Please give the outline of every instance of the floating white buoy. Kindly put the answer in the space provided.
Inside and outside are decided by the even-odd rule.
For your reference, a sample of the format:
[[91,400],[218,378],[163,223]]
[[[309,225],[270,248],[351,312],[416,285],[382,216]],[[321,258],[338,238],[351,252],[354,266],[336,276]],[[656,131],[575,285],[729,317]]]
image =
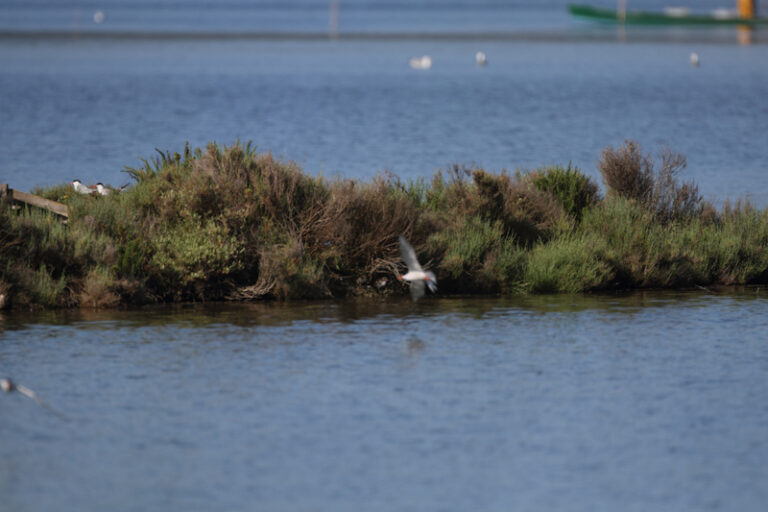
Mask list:
[[102,23],[106,20],[106,16],[105,12],[101,10],[98,10],[94,12],[93,17],[94,22],[98,24]]
[[697,53],[694,52],[690,54],[690,58],[689,58],[691,66],[698,67],[700,62],[700,61],[699,57]]
[[475,58],[477,65],[481,66],[485,66],[487,63],[487,58],[485,53],[481,51],[478,51],[475,56]]
[[429,55],[425,55],[421,57],[412,57],[409,61],[410,66],[414,69],[430,69],[432,65],[432,59]]

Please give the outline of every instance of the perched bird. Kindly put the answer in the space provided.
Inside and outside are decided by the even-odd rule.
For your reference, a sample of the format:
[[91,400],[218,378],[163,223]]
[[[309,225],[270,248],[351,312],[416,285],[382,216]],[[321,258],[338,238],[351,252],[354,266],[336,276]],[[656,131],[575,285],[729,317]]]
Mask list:
[[99,194],[103,196],[106,196],[110,194],[111,190],[107,188],[100,182],[96,184],[96,189]]
[[70,183],[75,191],[82,194],[90,194],[94,192],[95,191],[91,188],[82,184],[77,178]]
[[17,391],[23,395],[35,401],[39,405],[55,415],[62,419],[66,419],[62,414],[57,411],[48,404],[38,397],[34,391],[24,385],[18,384],[8,378],[0,379],[0,390],[7,393],[11,393]]
[[414,301],[419,299],[425,295],[425,283],[429,289],[434,294],[437,290],[437,281],[433,272],[429,271],[424,271],[419,263],[415,252],[413,248],[403,236],[399,236],[399,240],[401,255],[408,269],[407,273],[403,275],[398,275],[398,280],[409,282],[411,295]]

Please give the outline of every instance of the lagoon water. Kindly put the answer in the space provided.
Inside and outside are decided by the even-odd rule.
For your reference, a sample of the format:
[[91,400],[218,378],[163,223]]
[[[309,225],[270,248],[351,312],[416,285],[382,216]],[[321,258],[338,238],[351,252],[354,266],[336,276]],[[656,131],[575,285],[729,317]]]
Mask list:
[[[103,312],[77,311],[0,314],[0,372],[30,387],[68,418],[63,420],[19,395],[0,395],[0,510],[372,510],[545,510],[592,511],[763,510],[768,498],[768,335],[766,290],[503,299],[471,297],[277,304],[205,305]],[[437,169],[456,163],[477,164],[494,171],[573,163],[594,177],[601,150],[631,137],[654,155],[667,146],[688,156],[687,174],[713,202],[744,197],[768,206],[766,171],[768,55],[764,30],[752,34],[752,45],[739,45],[736,29],[620,29],[569,19],[564,1],[394,2],[341,1],[337,39],[328,38],[328,1],[224,2],[104,0],[99,6],[48,0],[8,0],[0,8],[0,182],[24,190],[71,181],[126,183],[122,169],[163,150],[252,140],[258,148],[298,162],[308,173],[364,179],[389,170],[404,179],[428,179]],[[426,54],[433,56],[432,70],[412,70],[407,59]],[[659,9],[667,2],[637,0],[632,6]],[[489,55],[486,68],[474,65],[478,49]],[[104,8],[105,22],[94,25],[91,11]],[[718,0],[699,1],[700,9],[723,6]],[[690,52],[699,53],[701,67],[689,66]]]
[[[261,150],[298,162],[308,173],[366,179],[387,170],[404,179],[430,178],[436,170],[458,163],[482,166],[491,171],[526,169],[571,162],[600,181],[596,168],[602,149],[633,139],[654,156],[666,147],[688,156],[687,177],[698,183],[705,198],[716,202],[747,197],[762,206],[768,204],[766,171],[768,54],[765,29],[752,32],[752,45],[738,45],[738,29],[623,29],[569,18],[563,1],[531,2],[424,2],[395,4],[355,1],[340,3],[337,39],[329,39],[328,1],[295,0],[290,2],[225,2],[215,9],[194,1],[166,1],[153,5],[115,0],[102,4],[107,20],[96,25],[88,8],[40,0],[0,5],[0,181],[22,190],[79,180],[120,185],[131,181],[121,170],[155,154],[154,149],[181,151],[188,140],[192,147],[251,140]],[[410,69],[408,58],[430,54],[434,63],[430,71]],[[666,2],[650,0],[633,2],[635,8],[660,9]],[[488,55],[488,67],[476,67],[474,56],[480,49]],[[720,1],[699,2],[699,10],[723,6]],[[691,67],[688,56],[699,53],[701,66]]]
[[552,296],[515,299],[433,298],[413,304],[408,300],[193,306],[106,312],[52,312],[0,315],[0,364],[3,372],[32,388],[68,419],[64,421],[22,396],[0,395],[0,491],[4,510],[368,510],[372,511],[439,510],[547,510],[594,511],[763,510],[768,498],[768,404],[767,296],[765,290],[748,289],[720,294],[699,292],[590,296]]

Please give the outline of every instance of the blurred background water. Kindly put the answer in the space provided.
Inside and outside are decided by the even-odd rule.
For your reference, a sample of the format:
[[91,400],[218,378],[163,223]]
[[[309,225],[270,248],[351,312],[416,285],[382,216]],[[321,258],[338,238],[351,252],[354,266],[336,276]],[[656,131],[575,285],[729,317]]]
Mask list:
[[[654,156],[666,147],[688,156],[687,177],[698,183],[705,197],[716,202],[747,197],[762,206],[768,197],[765,163],[768,66],[765,30],[754,30],[751,45],[740,45],[738,28],[622,28],[570,18],[564,1],[445,1],[397,2],[349,0],[336,3],[307,0],[202,2],[198,1],[129,2],[124,0],[94,2],[9,0],[0,7],[0,181],[22,190],[80,179],[121,185],[129,180],[120,170],[154,154],[154,148],[179,152],[187,141],[195,148],[213,142],[253,141],[259,149],[299,163],[308,173],[366,179],[388,170],[404,179],[429,178],[436,170],[457,163],[475,164],[492,171],[523,169],[571,162],[599,180],[596,165],[603,148],[633,139]],[[430,70],[411,70],[408,58],[430,54],[434,63]],[[658,10],[667,5],[661,0],[630,1],[630,8]],[[706,0],[693,6],[700,11],[735,6],[721,0]],[[488,66],[478,68],[473,57],[478,50],[488,54]],[[699,53],[701,66],[691,67],[688,56]],[[613,1],[594,1],[611,8]]]
[[[617,4],[615,0],[570,1],[566,0],[285,0],[223,0],[216,2],[193,0],[132,1],[128,0],[6,0],[3,4],[3,16],[0,27],[6,30],[67,30],[113,32],[124,30],[134,30],[146,32],[185,31],[200,33],[223,32],[266,32],[319,33],[328,31],[332,12],[337,19],[339,33],[369,32],[394,33],[410,32],[425,33],[444,31],[467,33],[494,30],[507,32],[513,29],[550,28],[567,26],[569,17],[566,8],[569,3],[585,4],[614,9]],[[721,8],[736,9],[736,3],[729,0],[698,0],[688,3],[693,12],[707,12]],[[660,10],[671,5],[679,6],[686,3],[661,0],[630,0],[628,8],[643,10]]]
[[768,404],[768,354],[765,291],[752,289],[724,294],[701,292],[514,298],[438,298],[413,304],[409,300],[182,306],[129,311],[0,313],[0,372],[30,387],[68,419],[62,420],[21,395],[0,395],[0,509],[12,511],[245,510],[423,511],[508,510],[627,511],[762,511],[768,499]]

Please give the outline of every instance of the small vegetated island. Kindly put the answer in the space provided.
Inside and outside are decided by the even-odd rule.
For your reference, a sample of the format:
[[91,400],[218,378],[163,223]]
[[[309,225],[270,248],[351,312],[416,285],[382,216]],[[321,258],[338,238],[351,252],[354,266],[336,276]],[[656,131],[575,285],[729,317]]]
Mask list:
[[135,184],[121,192],[89,195],[77,193],[67,184],[32,192],[69,206],[69,219],[65,224],[46,211],[33,208],[12,209],[7,202],[0,207],[0,294],[5,307],[103,307],[164,302],[275,299],[310,299],[367,295],[408,294],[408,288],[395,278],[403,269],[397,238],[401,234],[413,244],[425,268],[435,271],[442,294],[574,293],[645,288],[681,288],[768,282],[768,211],[741,202],[716,208],[702,199],[695,184],[680,181],[679,173],[686,163],[682,156],[666,151],[655,161],[630,140],[620,147],[605,149],[598,164],[606,194],[578,168],[556,166],[525,172],[495,174],[459,165],[437,172],[431,180],[404,181],[383,173],[369,182],[313,177],[291,162],[281,162],[247,144],[219,145],[176,153],[164,152],[137,168],[125,168]]

